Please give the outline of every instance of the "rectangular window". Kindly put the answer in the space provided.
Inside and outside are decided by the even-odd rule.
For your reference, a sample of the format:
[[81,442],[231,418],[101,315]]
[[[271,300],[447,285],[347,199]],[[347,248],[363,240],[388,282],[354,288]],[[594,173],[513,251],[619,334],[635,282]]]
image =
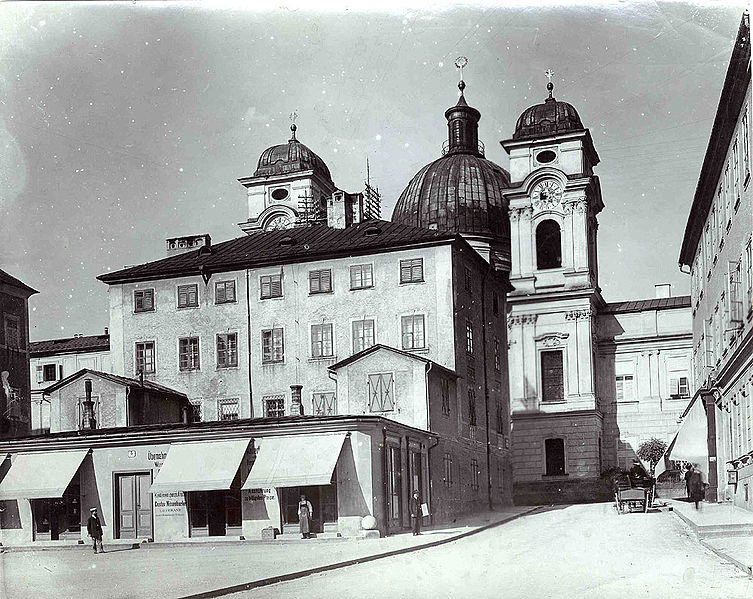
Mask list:
[[218,400],[218,420],[223,421],[235,420],[239,419],[239,399],[229,399],[227,400]]
[[443,377],[441,379],[441,400],[442,404],[441,406],[443,415],[448,416],[450,415],[450,404],[449,381],[447,378]]
[[495,406],[496,408],[496,432],[501,435],[504,434],[504,413],[502,404],[500,402],[496,402]]
[[284,362],[284,339],[283,328],[274,328],[272,329],[262,330],[262,363],[266,364],[271,363]]
[[454,483],[452,473],[452,459],[451,454],[445,453],[443,457],[444,472],[444,476],[443,480],[444,486],[448,488],[452,487]]
[[195,284],[188,285],[178,285],[178,308],[197,307],[198,305],[198,286]]
[[424,315],[411,315],[401,317],[402,349],[421,349],[426,347],[425,336]]
[[354,265],[350,267],[350,289],[361,289],[373,287],[373,268],[371,264],[364,264],[360,265]]
[[473,355],[474,351],[473,340],[473,325],[470,320],[466,320],[466,350],[468,354]]
[[471,461],[470,469],[471,471],[471,489],[478,492],[479,486],[479,472],[478,461],[474,457]]
[[236,302],[236,294],[235,283],[234,279],[229,281],[219,281],[215,283],[215,304],[232,303]]
[[312,358],[332,357],[334,355],[333,340],[333,326],[330,322],[325,324],[317,324],[311,326],[311,354]]
[[494,340],[494,368],[496,372],[501,372],[501,362],[500,343],[499,339],[495,337]]
[[473,277],[471,269],[467,267],[464,267],[464,282],[466,291],[472,294],[473,288]]
[[152,311],[155,309],[154,296],[154,289],[134,290],[134,312],[143,312]]
[[216,340],[217,368],[238,367],[237,338],[237,333],[224,333],[222,334],[217,334]]
[[616,375],[615,380],[616,387],[615,396],[617,401],[626,400],[631,400],[635,399],[634,379],[634,375]]
[[260,276],[260,299],[266,299],[282,297],[282,273],[277,273],[279,274],[266,275]]
[[421,282],[424,280],[423,269],[423,258],[416,258],[414,259],[400,260],[400,283],[410,283]]
[[542,351],[540,359],[541,365],[542,401],[564,401],[563,355],[563,351]]
[[203,422],[203,403],[201,399],[196,400],[191,400],[191,422]]
[[153,374],[156,372],[155,356],[155,341],[147,341],[145,342],[139,342],[135,344],[135,363],[136,373]]
[[332,292],[332,282],[331,269],[323,269],[321,270],[315,270],[309,271],[309,294],[327,293]]
[[558,438],[560,439],[545,439],[545,445],[546,475],[565,475],[565,450],[564,439]]
[[394,386],[394,375],[391,373],[368,374],[368,386],[369,408],[370,412],[382,412],[394,410],[395,405]]
[[21,345],[21,338],[20,319],[18,316],[10,314],[4,314],[5,343],[7,347],[12,348],[20,349]]
[[190,370],[198,370],[200,367],[199,337],[179,338],[179,368],[181,371]]
[[374,319],[365,319],[367,320],[353,321],[352,326],[353,349],[353,353],[357,353],[373,346],[375,342],[374,329]]
[[468,421],[470,426],[477,426],[476,403],[475,390],[472,388],[468,388]]
[[325,392],[323,393],[314,393],[312,396],[313,414],[317,416],[330,416],[337,415],[337,409],[334,392]]
[[48,382],[56,380],[56,373],[57,369],[55,364],[47,364],[49,365],[44,365],[43,370],[43,382]]
[[687,376],[670,375],[670,398],[686,398],[690,396],[689,389],[689,380]]
[[264,403],[265,417],[272,418],[285,416],[285,397],[283,394],[264,396]]

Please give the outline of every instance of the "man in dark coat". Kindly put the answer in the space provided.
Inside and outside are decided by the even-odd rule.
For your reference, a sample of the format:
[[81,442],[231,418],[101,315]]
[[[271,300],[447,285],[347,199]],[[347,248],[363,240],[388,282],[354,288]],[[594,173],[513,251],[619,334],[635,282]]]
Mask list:
[[686,468],[686,472],[684,476],[686,486],[686,490],[687,498],[689,499],[691,498],[690,485],[690,479],[692,475],[692,465],[687,463]]
[[90,537],[92,538],[93,542],[94,554],[98,553],[98,546],[100,553],[104,553],[102,540],[103,530],[98,515],[96,506],[90,509],[91,514],[87,523],[87,530]]
[[688,484],[690,492],[691,499],[695,504],[696,509],[699,509],[699,502],[703,500],[705,496],[705,489],[702,474],[698,467],[694,465],[692,470],[690,472],[690,476],[688,480]]
[[418,489],[414,490],[413,494],[410,500],[410,512],[413,523],[413,536],[420,535],[420,528],[423,515],[421,507],[421,501]]

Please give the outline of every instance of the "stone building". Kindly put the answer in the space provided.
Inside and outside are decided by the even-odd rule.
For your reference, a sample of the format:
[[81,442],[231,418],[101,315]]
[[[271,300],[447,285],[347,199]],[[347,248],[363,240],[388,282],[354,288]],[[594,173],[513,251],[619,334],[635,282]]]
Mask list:
[[681,269],[690,273],[693,320],[693,356],[695,367],[696,401],[702,402],[706,412],[708,443],[708,500],[732,500],[737,505],[753,510],[753,332],[753,194],[750,180],[752,164],[751,151],[751,62],[750,17],[747,11],[743,16],[730,60],[710,138],[687,223],[679,260]]

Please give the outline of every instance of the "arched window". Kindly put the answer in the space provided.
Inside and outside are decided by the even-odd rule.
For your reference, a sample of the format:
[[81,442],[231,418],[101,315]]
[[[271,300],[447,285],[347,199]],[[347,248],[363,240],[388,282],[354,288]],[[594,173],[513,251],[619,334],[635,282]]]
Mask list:
[[538,226],[536,230],[537,267],[539,270],[557,268],[562,267],[561,233],[558,223],[553,220],[544,220]]

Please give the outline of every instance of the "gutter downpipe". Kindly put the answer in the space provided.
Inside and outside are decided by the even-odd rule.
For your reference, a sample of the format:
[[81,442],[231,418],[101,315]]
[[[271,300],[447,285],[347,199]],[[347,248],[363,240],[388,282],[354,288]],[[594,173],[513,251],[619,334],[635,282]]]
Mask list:
[[[430,450],[437,446],[440,443],[438,438],[433,446],[427,446],[427,495],[426,500],[429,507],[430,520],[430,524],[434,525],[434,514],[431,501],[432,480],[431,475],[431,467]],[[431,432],[431,419],[429,389],[429,373],[433,366],[433,362],[429,361],[425,370],[426,400],[427,430]],[[423,489],[420,490],[423,494]]]
[[247,330],[248,372],[249,394],[249,404],[250,410],[249,415],[250,419],[254,417],[253,399],[252,388],[251,361],[251,333],[250,310],[250,281],[249,268],[245,269],[246,283],[247,318]]
[[486,436],[485,440],[486,446],[487,476],[488,504],[489,511],[493,511],[492,492],[491,465],[490,431],[489,426],[489,395],[487,365],[487,350],[486,327],[487,323],[486,312],[486,300],[485,296],[486,290],[486,281],[488,276],[492,271],[492,266],[490,262],[482,281],[481,307],[482,315],[483,372],[484,382],[484,393],[486,425]]

